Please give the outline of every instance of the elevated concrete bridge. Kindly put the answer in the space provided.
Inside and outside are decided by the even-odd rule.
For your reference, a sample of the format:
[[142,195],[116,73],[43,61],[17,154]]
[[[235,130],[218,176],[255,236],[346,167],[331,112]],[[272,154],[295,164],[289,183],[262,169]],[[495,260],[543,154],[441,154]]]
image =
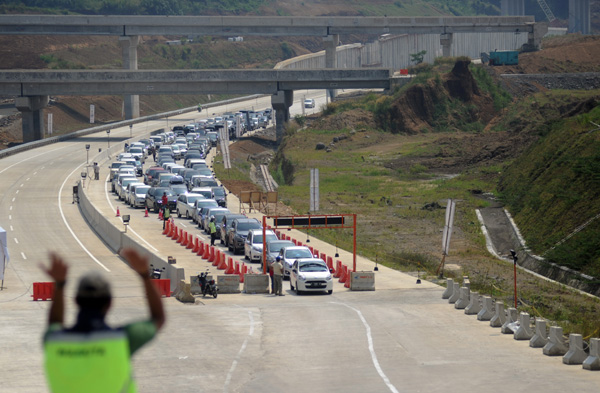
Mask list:
[[[336,51],[340,34],[439,34],[443,56],[450,56],[454,33],[476,33],[511,32],[528,34],[528,46],[537,49],[546,30],[544,25],[535,24],[533,16],[442,17],[277,17],[237,16],[124,16],[0,15],[0,34],[9,35],[107,35],[118,36],[122,46],[123,68],[129,70],[138,70],[137,51],[140,36],[148,35],[275,36],[322,36],[325,44],[325,68],[336,69]],[[47,100],[22,91],[18,96],[31,98],[18,100],[22,103],[16,107],[27,117],[28,113],[41,111]],[[139,117],[139,95],[125,93],[124,100],[125,118],[130,119]],[[39,122],[37,113],[33,119],[24,123],[24,137],[38,139],[41,130],[36,129]],[[228,92],[235,88],[242,88],[243,83],[237,81],[230,85],[218,84]],[[209,80],[205,88],[193,87],[198,92],[211,89]],[[334,96],[336,88],[329,88],[330,96]],[[61,94],[57,91],[52,91],[47,90],[47,94]],[[64,81],[51,86],[58,89]],[[146,89],[142,94],[152,94]],[[293,91],[287,88],[279,91]]]
[[23,134],[25,142],[41,139],[43,135],[43,108],[47,104],[49,95],[126,95],[199,94],[217,93],[234,94],[272,94],[272,105],[276,112],[276,122],[278,138],[282,136],[283,126],[289,119],[289,108],[293,102],[293,90],[351,89],[374,88],[390,90],[395,85],[401,85],[408,78],[394,78],[389,69],[291,70],[178,70],[174,71],[162,70],[98,70],[90,71],[66,70],[62,71],[52,70],[16,70],[0,72],[0,95],[18,96],[16,103],[17,108],[23,112]]

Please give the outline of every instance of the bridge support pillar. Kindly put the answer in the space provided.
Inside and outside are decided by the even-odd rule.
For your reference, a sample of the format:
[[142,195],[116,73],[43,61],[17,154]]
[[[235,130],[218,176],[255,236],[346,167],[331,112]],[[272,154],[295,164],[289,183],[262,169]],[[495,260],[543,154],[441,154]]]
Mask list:
[[25,97],[17,97],[15,100],[15,107],[22,113],[22,124],[23,142],[29,142],[43,139],[44,133],[44,125],[43,108],[47,106],[49,98],[48,96],[27,96]]
[[548,23],[535,23],[533,26],[533,32],[528,33],[528,40],[527,44],[522,47],[524,52],[536,51],[541,49],[542,38],[547,34],[548,30]]
[[501,16],[524,16],[525,14],[524,0],[501,0]]
[[271,97],[272,106],[275,111],[276,137],[277,143],[281,143],[283,137],[285,124],[290,120],[289,108],[293,103],[293,90],[286,90],[282,91],[279,91]]
[[440,43],[442,46],[442,56],[445,57],[450,57],[452,52],[451,53],[453,38],[453,34],[451,33],[444,33],[440,35]]
[[[139,43],[139,36],[120,36],[119,40],[121,44],[122,50],[123,68],[129,70],[137,70],[138,66],[137,47]],[[139,95],[124,95],[124,105],[125,119],[132,119],[140,117],[139,100]]]
[[591,34],[591,23],[590,4],[590,0],[569,0],[569,21],[568,32],[571,33]]
[[[325,68],[332,69],[337,68],[337,51],[336,49],[339,44],[339,35],[329,35],[323,38],[325,45]],[[329,100],[332,102],[337,93],[335,89],[328,89]]]

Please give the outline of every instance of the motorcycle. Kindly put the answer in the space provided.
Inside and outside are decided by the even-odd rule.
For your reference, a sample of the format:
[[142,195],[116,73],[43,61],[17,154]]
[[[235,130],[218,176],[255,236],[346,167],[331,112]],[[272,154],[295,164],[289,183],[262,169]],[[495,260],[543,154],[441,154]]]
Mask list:
[[165,267],[161,268],[156,268],[152,265],[150,265],[150,277],[153,279],[160,279],[162,275],[162,274],[165,270]]
[[203,297],[207,295],[211,295],[215,298],[217,298],[218,292],[218,288],[214,279],[209,280],[207,279],[208,271],[200,273],[198,276],[197,275]]

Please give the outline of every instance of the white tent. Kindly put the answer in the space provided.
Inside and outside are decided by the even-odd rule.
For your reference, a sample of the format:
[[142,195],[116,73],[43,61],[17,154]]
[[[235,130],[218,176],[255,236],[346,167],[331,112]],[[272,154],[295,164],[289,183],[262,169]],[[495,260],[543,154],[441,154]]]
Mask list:
[[7,244],[7,234],[5,230],[0,226],[0,280],[2,280],[2,288],[3,286],[5,268],[9,261],[9,256]]

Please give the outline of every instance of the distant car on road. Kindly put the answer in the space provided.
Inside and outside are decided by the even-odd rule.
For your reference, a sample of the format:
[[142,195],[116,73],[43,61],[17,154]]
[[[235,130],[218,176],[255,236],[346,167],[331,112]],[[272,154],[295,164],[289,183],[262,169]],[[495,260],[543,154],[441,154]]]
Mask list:
[[305,99],[304,102],[304,108],[315,108],[315,100],[313,99]]

